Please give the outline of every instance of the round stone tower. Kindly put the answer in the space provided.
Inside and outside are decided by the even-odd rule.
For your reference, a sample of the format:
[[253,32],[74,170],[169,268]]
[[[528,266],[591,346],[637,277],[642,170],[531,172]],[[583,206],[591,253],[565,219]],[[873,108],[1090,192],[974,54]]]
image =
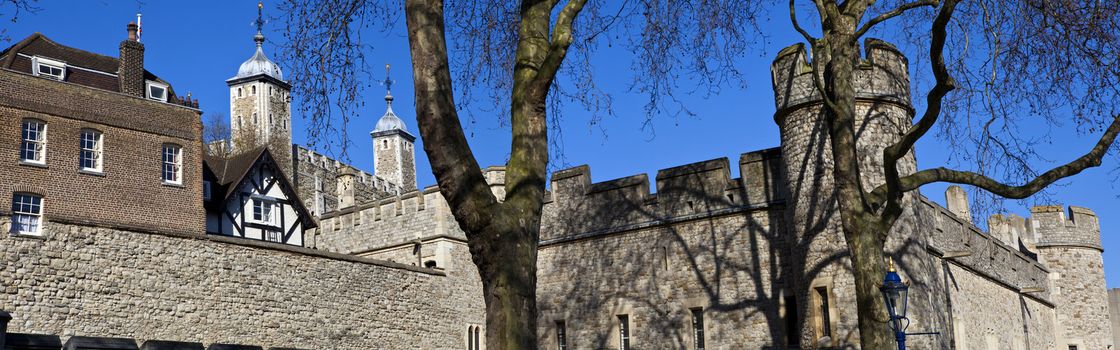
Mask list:
[[1037,240],[1038,259],[1050,269],[1051,300],[1054,304],[1057,318],[1056,341],[1060,349],[1109,349],[1113,347],[1109,316],[1107,290],[1104,277],[1100,227],[1098,217],[1089,209],[1070,205],[1068,213],[1060,206],[1036,206],[1031,208],[1030,228]]
[[[854,279],[841,225],[833,178],[833,163],[828,132],[823,119],[823,101],[813,81],[814,70],[807,59],[807,53],[803,43],[784,48],[772,64],[772,78],[776,105],[775,120],[780,129],[782,158],[789,192],[786,215],[789,226],[790,263],[787,287],[796,295],[802,348],[840,348],[859,345]],[[865,55],[854,75],[857,94],[855,123],[858,154],[864,189],[871,189],[884,183],[882,150],[897,140],[911,125],[914,111],[911,106],[908,61],[893,45],[869,38],[865,43]],[[900,244],[916,235],[915,197],[907,194],[903,204],[906,209],[896,224],[886,245],[886,252],[899,262],[900,274],[911,280],[925,276],[930,264],[919,258],[923,253],[914,245]],[[931,290],[911,290],[911,304],[914,311],[931,308],[923,294]],[[913,173],[916,167],[915,155],[911,152],[899,161],[898,168],[901,175]],[[924,322],[919,314],[915,316],[916,323]]]

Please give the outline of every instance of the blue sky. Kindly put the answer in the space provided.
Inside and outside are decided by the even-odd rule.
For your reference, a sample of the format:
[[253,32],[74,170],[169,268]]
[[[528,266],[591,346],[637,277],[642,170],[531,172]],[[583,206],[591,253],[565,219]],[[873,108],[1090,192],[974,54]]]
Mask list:
[[[767,35],[757,51],[741,60],[739,67],[746,76],[747,88],[726,87],[711,97],[703,94],[679,96],[697,117],[658,117],[654,121],[655,136],[642,129],[646,96],[628,91],[632,78],[630,57],[618,47],[601,51],[592,58],[600,87],[612,94],[615,114],[603,120],[602,127],[589,125],[588,113],[577,106],[565,107],[564,146],[567,165],[590,164],[594,182],[642,173],[655,174],[658,169],[721,157],[730,157],[733,165],[740,153],[779,146],[778,128],[773,120],[773,97],[770,87],[769,63],[774,54],[798,39],[789,26],[786,12],[772,12],[765,20]],[[150,1],[143,5],[143,41],[146,46],[146,68],[172,83],[179,95],[191,92],[199,100],[204,113],[218,112],[228,116],[228,91],[224,81],[234,75],[240,63],[253,54],[255,0],[182,2]],[[13,42],[37,31],[62,44],[117,57],[119,41],[126,37],[125,24],[136,19],[136,1],[102,1],[41,2],[39,13],[22,15],[17,23],[3,24]],[[1120,241],[1113,233],[1120,228],[1120,217],[1111,216],[1120,206],[1109,172],[1118,165],[1108,158],[1103,167],[1086,171],[1069,181],[1062,182],[1052,190],[1055,203],[1088,207],[1101,216],[1107,282],[1111,288],[1120,284]],[[399,26],[390,31],[365,36],[372,46],[367,58],[375,68],[387,63],[396,67],[392,78],[396,81],[394,111],[406,122],[410,131],[417,134],[413,109],[412,83],[406,32]],[[357,166],[372,171],[371,146],[367,135],[384,110],[383,89],[375,84],[365,91],[365,111],[350,125],[351,158]],[[466,130],[476,156],[482,166],[504,164],[509,145],[509,134],[491,118],[480,117]],[[1068,128],[1038,131],[1053,133],[1056,143],[1039,151],[1048,161],[1067,161],[1089,149],[1098,135],[1078,135]],[[920,169],[952,164],[944,146],[935,137],[927,137],[916,146]],[[417,152],[418,182],[421,187],[435,184],[423,152]],[[943,204],[944,184],[923,187],[921,193]],[[294,142],[304,143],[304,120],[298,115],[293,118]],[[1027,217],[1030,211],[1017,201],[1006,204],[1011,212]],[[275,60],[278,55],[272,42],[266,44],[266,53]],[[280,40],[280,34],[266,30],[269,40]],[[271,23],[266,29],[279,29],[279,23]],[[1053,163],[1040,163],[1040,167],[1049,167]]]

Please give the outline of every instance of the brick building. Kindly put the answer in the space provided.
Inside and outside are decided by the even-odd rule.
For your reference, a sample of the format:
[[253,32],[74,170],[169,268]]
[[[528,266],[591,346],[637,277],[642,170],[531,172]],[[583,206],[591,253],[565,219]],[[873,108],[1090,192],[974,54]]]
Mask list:
[[31,236],[42,234],[42,227],[56,222],[144,230],[164,230],[188,234],[199,234],[203,225],[201,170],[200,113],[195,102],[176,95],[170,84],[144,69],[144,45],[136,40],[136,25],[129,25],[127,39],[120,43],[120,58],[109,57],[61,45],[37,32],[0,53],[0,163],[0,179],[0,193],[14,205],[0,208],[6,216],[16,211],[18,227],[11,230]]

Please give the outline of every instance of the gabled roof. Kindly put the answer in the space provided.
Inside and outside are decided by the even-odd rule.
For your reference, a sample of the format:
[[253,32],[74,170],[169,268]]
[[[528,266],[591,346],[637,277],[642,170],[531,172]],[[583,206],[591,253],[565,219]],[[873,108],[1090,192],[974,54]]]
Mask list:
[[[98,54],[59,44],[40,33],[36,32],[4,50],[0,52],[0,68],[31,74],[34,74],[30,58],[24,56],[39,56],[63,62],[70,67],[76,67],[84,70],[71,69],[67,74],[65,81],[77,84],[121,93],[117,75],[119,71],[119,58]],[[145,70],[144,75],[145,79],[159,82],[168,85],[168,103],[182,104],[168,82]],[[101,73],[90,72],[85,70],[97,71]]]
[[310,213],[306,208],[286,174],[265,146],[260,146],[226,158],[212,156],[208,154],[204,156],[204,168],[214,175],[216,182],[212,188],[212,201],[224,205],[233,195],[254,167],[261,162],[267,162],[270,167],[279,174],[280,187],[299,214],[305,229],[317,227]]

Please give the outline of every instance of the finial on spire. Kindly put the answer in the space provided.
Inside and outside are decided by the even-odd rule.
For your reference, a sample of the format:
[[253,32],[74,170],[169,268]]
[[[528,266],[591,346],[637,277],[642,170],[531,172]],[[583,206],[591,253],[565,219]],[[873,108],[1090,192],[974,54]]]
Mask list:
[[264,41],[263,30],[263,26],[266,22],[263,18],[263,1],[258,1],[258,18],[254,23],[257,28],[257,32],[254,37],[254,41],[256,42],[257,46],[261,46]]
[[387,92],[385,98],[387,103],[391,104],[393,98],[391,94],[391,85],[396,81],[390,80],[390,65],[386,63],[385,67],[386,71],[386,79],[379,83],[386,86]]

